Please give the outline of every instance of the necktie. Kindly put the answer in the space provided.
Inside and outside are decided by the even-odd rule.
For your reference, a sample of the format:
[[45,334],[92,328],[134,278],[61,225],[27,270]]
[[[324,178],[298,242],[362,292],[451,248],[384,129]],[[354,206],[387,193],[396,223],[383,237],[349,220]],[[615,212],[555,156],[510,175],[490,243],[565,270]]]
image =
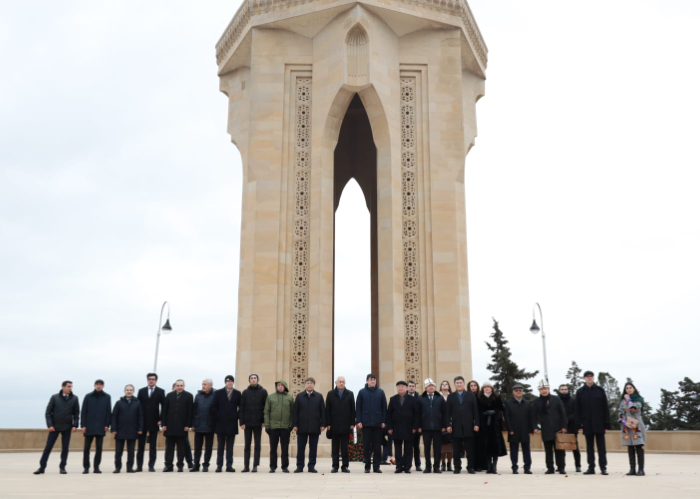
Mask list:
[[149,388],[149,396],[148,394],[149,398],[150,398],[152,394],[153,390],[152,388]]

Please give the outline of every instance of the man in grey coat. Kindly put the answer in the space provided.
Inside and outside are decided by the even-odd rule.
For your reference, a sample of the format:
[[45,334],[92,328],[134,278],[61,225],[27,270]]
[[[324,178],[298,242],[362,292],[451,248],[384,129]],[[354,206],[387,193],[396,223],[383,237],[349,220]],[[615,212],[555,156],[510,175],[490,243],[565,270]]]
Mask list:
[[49,432],[46,445],[40,460],[40,467],[33,474],[44,474],[51,451],[60,434],[62,442],[61,460],[59,467],[61,474],[66,474],[66,466],[69,449],[69,445],[72,432],[75,432],[79,424],[79,419],[80,411],[78,398],[72,392],[72,381],[64,381],[60,392],[52,396],[47,406],[45,414],[46,422]]
[[195,433],[194,465],[188,471],[197,473],[200,469],[200,461],[202,453],[202,448],[205,443],[205,448],[204,459],[202,467],[202,472],[208,472],[208,470],[213,449],[214,431],[214,421],[212,410],[214,399],[213,381],[209,378],[202,381],[202,388],[195,397],[194,402],[194,410],[193,426]]
[[535,425],[535,433],[541,434],[544,448],[547,470],[545,474],[555,474],[553,457],[556,456],[557,471],[561,474],[566,474],[565,467],[565,451],[555,449],[556,439],[556,433],[567,433],[567,415],[563,404],[559,397],[550,394],[550,390],[549,383],[545,380],[541,380],[538,386],[540,395],[533,403],[533,418]]

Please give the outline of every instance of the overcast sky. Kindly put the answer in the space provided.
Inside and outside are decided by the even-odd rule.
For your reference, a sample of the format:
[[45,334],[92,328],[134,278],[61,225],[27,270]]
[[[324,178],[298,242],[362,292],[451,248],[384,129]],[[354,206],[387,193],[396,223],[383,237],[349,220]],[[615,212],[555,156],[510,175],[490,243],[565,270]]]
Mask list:
[[[240,156],[226,132],[227,98],[218,91],[214,46],[239,4],[236,0],[199,2],[17,2],[5,5],[0,20],[0,221],[0,375],[5,382],[0,427],[42,427],[45,404],[64,379],[72,379],[81,398],[99,376],[107,381],[106,391],[119,396],[125,383],[144,384],[143,375],[152,367],[157,321],[162,301],[171,301],[173,333],[162,339],[159,369],[164,387],[180,376],[195,390],[202,378],[212,377],[218,387],[235,366],[241,179]],[[531,370],[542,368],[541,340],[528,332],[535,300],[543,306],[551,381],[558,384],[574,358],[582,368],[608,371],[622,381],[629,376],[655,406],[660,387],[675,388],[682,377],[700,378],[697,360],[700,330],[700,155],[698,151],[700,3],[692,1],[517,1],[471,0],[471,6],[490,50],[486,95],[477,106],[479,135],[466,163],[470,293],[474,375],[481,382],[489,377],[485,344],[496,317],[510,342],[516,362]],[[369,366],[369,273],[369,244],[369,219],[358,187],[351,183],[336,214],[341,225],[336,316],[343,355],[335,356],[352,389],[359,390]]]

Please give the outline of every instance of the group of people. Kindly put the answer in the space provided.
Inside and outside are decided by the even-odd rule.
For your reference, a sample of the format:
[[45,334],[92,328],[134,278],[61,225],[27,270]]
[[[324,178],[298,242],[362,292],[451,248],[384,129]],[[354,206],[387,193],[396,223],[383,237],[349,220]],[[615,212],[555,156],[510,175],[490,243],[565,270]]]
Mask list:
[[[585,474],[595,474],[595,445],[601,474],[608,475],[604,433],[610,429],[610,414],[606,392],[594,382],[594,374],[588,370],[584,375],[585,383],[572,398],[567,385],[559,386],[559,396],[553,395],[546,380],[539,383],[540,396],[531,403],[525,399],[523,385],[512,386],[512,397],[504,403],[489,381],[480,386],[459,376],[454,379],[455,392],[448,381],[441,382],[440,390],[431,378],[424,380],[424,392],[419,394],[413,381],[397,381],[396,394],[387,399],[374,374],[367,375],[365,387],[355,396],[340,375],[326,397],[316,391],[313,377],[305,379],[305,390],[293,397],[285,380],[276,380],[274,393],[268,394],[255,373],[249,375],[247,388],[241,392],[234,388],[234,376],[227,375],[223,389],[214,390],[212,379],[205,379],[195,397],[185,390],[184,380],[177,380],[169,393],[157,386],[158,375],[149,372],[146,386],[135,393],[133,385],[128,385],[114,407],[99,378],[80,406],[70,381],[63,382],[61,391],[51,397],[45,413],[49,436],[36,474],[44,473],[52,449],[60,434],[62,441],[60,473],[65,475],[70,435],[79,429],[84,435],[83,474],[90,473],[90,452],[94,441],[93,473],[100,473],[103,438],[110,431],[115,439],[115,473],[121,473],[124,446],[127,450],[126,472],[143,472],[146,443],[149,448],[147,471],[155,472],[157,436],[161,428],[166,439],[164,472],[183,471],[186,460],[190,472],[209,471],[215,436],[218,444],[215,472],[233,472],[233,445],[240,426],[244,433],[244,473],[259,471],[262,431],[268,433],[270,446],[269,473],[277,472],[279,454],[282,472],[289,473],[289,448],[292,431],[297,435],[296,473],[316,473],[317,445],[323,431],[332,442],[332,473],[349,473],[349,444],[355,430],[363,433],[364,473],[379,472],[390,451],[382,453],[382,441],[387,438],[394,445],[395,473],[411,473],[413,462],[422,473],[462,472],[462,460],[466,455],[466,471],[471,474],[481,471],[495,475],[499,457],[507,455],[503,432],[507,433],[513,474],[519,474],[518,456],[522,451],[525,474],[531,474],[530,436],[540,433],[544,444],[547,474],[565,473],[565,451],[557,449],[557,434],[585,434],[589,466]],[[646,430],[642,417],[644,402],[632,383],[627,383],[619,406],[622,444],[629,447],[630,475],[644,475],[644,449]],[[577,439],[574,457],[577,472],[582,471]],[[188,431],[194,430],[194,454],[189,444]],[[425,469],[421,467],[420,447],[423,440]]]

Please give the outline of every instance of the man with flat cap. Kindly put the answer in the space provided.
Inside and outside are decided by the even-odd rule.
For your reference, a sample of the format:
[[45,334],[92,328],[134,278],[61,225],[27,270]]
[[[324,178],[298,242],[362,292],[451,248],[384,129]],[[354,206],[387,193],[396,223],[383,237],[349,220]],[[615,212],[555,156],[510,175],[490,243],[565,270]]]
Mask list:
[[420,408],[415,398],[407,395],[408,383],[402,380],[396,383],[397,394],[391,397],[389,403],[387,411],[387,423],[388,433],[394,442],[396,465],[395,473],[410,473],[411,466],[413,458],[413,448],[414,436],[420,426],[419,422],[420,416]]
[[241,392],[234,388],[234,376],[228,374],[225,378],[225,387],[216,391],[214,395],[214,400],[212,406],[212,414],[215,424],[215,432],[217,436],[217,463],[216,472],[222,472],[222,468],[224,463],[224,451],[226,454],[226,472],[235,472],[233,465],[233,448],[236,436],[238,432],[239,415],[239,411],[241,400]]
[[532,459],[531,461],[530,439],[534,431],[534,422],[530,404],[524,397],[524,387],[520,384],[515,384],[512,388],[513,397],[505,402],[505,417],[508,430],[508,440],[510,447],[510,454],[512,465],[513,474],[518,474],[518,457],[519,445],[522,450],[524,462],[524,474],[532,474],[531,469]]
[[595,451],[594,444],[598,449],[599,463],[602,475],[608,475],[605,439],[605,432],[611,428],[609,407],[606,393],[603,388],[595,384],[593,372],[589,370],[584,373],[585,384],[577,390],[575,402],[576,416],[576,422],[579,427],[579,432],[583,432],[586,439],[588,468],[584,475],[595,475]]
[[90,451],[93,440],[95,441],[95,452],[93,464],[93,473],[101,473],[100,469],[103,441],[105,435],[109,430],[112,415],[111,396],[103,391],[104,385],[104,381],[99,379],[94,382],[94,391],[87,394],[84,398],[81,413],[81,426],[84,437],[83,474],[89,473],[90,465]]

